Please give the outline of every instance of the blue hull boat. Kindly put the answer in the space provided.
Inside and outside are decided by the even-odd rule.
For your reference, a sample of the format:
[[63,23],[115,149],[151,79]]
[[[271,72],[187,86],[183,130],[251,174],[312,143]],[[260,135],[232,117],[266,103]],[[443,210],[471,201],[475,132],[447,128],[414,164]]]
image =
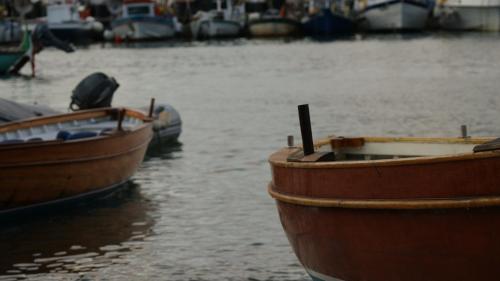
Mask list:
[[332,13],[330,9],[322,9],[316,14],[311,16],[303,25],[304,32],[306,36],[317,37],[331,37],[339,35],[346,35],[354,33],[355,29],[355,25],[354,21],[347,17],[339,14]]

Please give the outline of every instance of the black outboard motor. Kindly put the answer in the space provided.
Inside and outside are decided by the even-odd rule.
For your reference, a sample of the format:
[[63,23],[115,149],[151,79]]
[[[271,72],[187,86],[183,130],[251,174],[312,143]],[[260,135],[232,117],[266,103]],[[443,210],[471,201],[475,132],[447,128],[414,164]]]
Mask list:
[[105,74],[100,72],[91,74],[82,80],[73,91],[71,98],[70,109],[74,111],[79,110],[106,107],[110,108],[114,92],[118,89],[119,85],[113,77],[110,77]]

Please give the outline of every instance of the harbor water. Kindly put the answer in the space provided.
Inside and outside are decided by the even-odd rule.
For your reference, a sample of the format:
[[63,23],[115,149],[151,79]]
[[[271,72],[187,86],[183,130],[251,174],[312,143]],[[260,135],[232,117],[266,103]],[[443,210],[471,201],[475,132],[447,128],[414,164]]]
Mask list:
[[310,280],[293,253],[282,229],[273,200],[267,195],[267,184],[271,179],[267,157],[274,151],[286,145],[288,135],[294,135],[296,142],[300,142],[297,105],[307,103],[310,107],[314,138],[330,135],[413,136],[459,136],[461,124],[467,125],[469,134],[475,136],[500,136],[500,35],[487,33],[435,33],[431,34],[361,36],[328,42],[317,42],[309,40],[240,40],[197,43],[176,42],[139,45],[93,45],[68,55],[48,48],[37,57],[37,77],[31,78],[28,66],[22,71],[23,76],[0,79],[0,97],[20,102],[46,105],[61,111],[67,111],[72,89],[88,74],[100,71],[116,78],[120,85],[112,103],[116,106],[147,107],[151,96],[158,102],[171,104],[178,110],[183,121],[183,132],[177,145],[152,151],[126,188],[113,196],[88,204],[50,214],[34,214],[32,219],[7,223],[0,226],[0,280]]

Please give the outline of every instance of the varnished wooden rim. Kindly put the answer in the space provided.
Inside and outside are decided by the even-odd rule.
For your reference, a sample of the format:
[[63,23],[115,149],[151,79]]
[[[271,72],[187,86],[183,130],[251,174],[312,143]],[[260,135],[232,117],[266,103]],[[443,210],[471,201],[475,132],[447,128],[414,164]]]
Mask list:
[[333,208],[356,209],[380,209],[403,210],[447,209],[472,208],[500,206],[500,196],[491,196],[459,198],[425,199],[349,199],[321,198],[315,198],[285,194],[274,190],[271,182],[268,187],[269,194],[275,199],[279,201],[296,205],[314,207]]
[[10,122],[0,126],[0,132],[7,132],[13,130],[22,129],[31,127],[36,126],[54,124],[59,122],[63,122],[77,120],[83,120],[91,118],[96,118],[108,116],[113,114],[117,112],[121,109],[125,109],[126,115],[132,117],[139,119],[146,123],[150,122],[153,120],[141,112],[133,109],[125,108],[99,108],[97,109],[84,110],[68,113],[55,115],[51,115],[42,117],[36,117],[20,120]]
[[[426,164],[444,162],[496,157],[500,157],[500,151],[492,151],[473,153],[474,152],[457,154],[437,156],[430,156],[394,159],[371,160],[328,162],[288,162],[287,159],[288,156],[301,150],[301,147],[293,147],[291,148],[284,148],[272,154],[269,159],[270,164],[277,167],[315,169],[320,168],[348,168],[369,167],[382,166],[411,165]],[[461,144],[481,144],[494,138],[433,138],[391,137],[363,137],[366,142],[375,142],[384,143],[393,142],[416,143],[438,143]],[[314,144],[316,149],[322,146],[329,144],[329,139],[323,139]]]

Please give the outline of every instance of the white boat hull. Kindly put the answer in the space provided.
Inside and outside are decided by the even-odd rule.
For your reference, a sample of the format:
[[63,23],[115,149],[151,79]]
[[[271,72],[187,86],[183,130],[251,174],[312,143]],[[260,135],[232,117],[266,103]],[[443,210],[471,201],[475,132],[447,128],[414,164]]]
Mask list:
[[444,6],[438,9],[439,17],[439,23],[442,28],[452,30],[468,30],[491,31],[500,31],[500,5],[496,6],[480,6],[458,5],[446,5]]
[[129,21],[117,25],[113,27],[113,35],[122,39],[131,40],[142,40],[163,39],[170,38],[174,37],[175,33],[175,29],[173,25],[163,24],[154,22],[140,21]]
[[235,21],[219,20],[199,20],[191,23],[191,27],[194,38],[214,38],[235,37],[239,36],[241,28],[239,23]]
[[384,5],[378,5],[371,7],[367,7],[362,14],[364,18],[362,25],[364,29],[372,31],[383,31],[406,30],[421,30],[425,28],[429,15],[430,11],[428,7],[411,3],[401,1],[393,2],[391,1]]

